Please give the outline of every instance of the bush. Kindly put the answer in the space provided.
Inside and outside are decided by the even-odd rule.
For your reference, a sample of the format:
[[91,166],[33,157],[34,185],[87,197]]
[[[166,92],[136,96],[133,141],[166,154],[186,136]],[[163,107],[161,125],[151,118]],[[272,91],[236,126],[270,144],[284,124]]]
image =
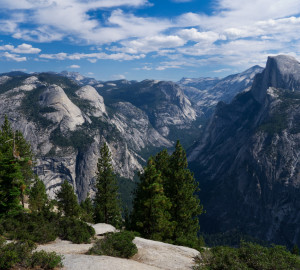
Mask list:
[[54,252],[46,253],[48,252],[43,251],[39,251],[33,253],[28,262],[27,266],[34,268],[39,267],[43,269],[52,269],[57,267],[61,267],[63,266],[62,262],[62,258],[64,258],[60,255],[58,255]]
[[56,240],[57,235],[57,215],[53,213],[47,213],[48,217],[42,214],[32,213],[31,214],[25,213],[20,213],[16,215],[8,218],[7,218],[2,221],[2,225],[7,236],[12,239],[25,240],[29,240],[38,243],[45,243]]
[[257,244],[242,242],[240,248],[236,248],[221,246],[215,247],[210,250],[204,251],[201,255],[201,259],[198,258],[198,266],[194,269],[213,270],[283,270],[295,270],[300,268],[300,261],[298,257],[290,253],[285,247],[281,246],[264,247]]
[[23,269],[29,267],[47,269],[52,269],[56,267],[62,267],[62,256],[57,255],[55,252],[48,253],[44,251],[36,252],[32,253],[32,250],[36,248],[36,246],[33,242],[29,241],[22,241],[5,244],[4,240],[0,238],[0,269],[10,269],[13,267],[17,268],[17,266]]
[[128,258],[132,257],[132,256],[138,252],[136,245],[131,241],[134,239],[134,234],[131,232],[127,231],[117,232],[119,233],[108,234],[104,239],[100,239],[95,242],[94,246],[90,249],[88,253],[91,254],[102,255],[106,255],[115,257]]
[[68,217],[62,217],[59,222],[59,235],[62,239],[71,241],[74,243],[88,243],[90,242],[90,238],[95,235],[95,231],[93,227],[90,226],[84,222],[74,218]]

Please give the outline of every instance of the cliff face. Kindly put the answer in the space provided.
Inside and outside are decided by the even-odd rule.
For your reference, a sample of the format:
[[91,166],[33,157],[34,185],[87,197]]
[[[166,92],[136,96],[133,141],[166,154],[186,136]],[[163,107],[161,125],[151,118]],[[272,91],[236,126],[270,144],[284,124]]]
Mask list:
[[[35,171],[44,182],[50,196],[54,198],[56,190],[65,179],[72,183],[80,200],[84,199],[88,192],[93,193],[97,160],[98,160],[100,147],[105,141],[108,145],[112,155],[114,169],[122,178],[133,179],[136,171],[140,171],[149,155],[158,151],[163,148],[170,148],[175,143],[168,136],[170,126],[182,129],[189,129],[192,122],[196,120],[196,115],[188,98],[184,95],[179,86],[171,82],[160,82],[148,80],[140,83],[136,82],[120,81],[103,83],[84,77],[79,74],[63,72],[63,74],[49,73],[39,73],[32,75],[21,73],[10,73],[0,76],[0,101],[1,123],[6,113],[14,128],[20,130],[31,144],[36,156],[36,162]],[[101,94],[105,95],[106,101]]]
[[239,94],[229,105],[219,103],[202,139],[194,146],[189,155],[189,160],[200,182],[201,191],[201,197],[207,213],[201,220],[203,230],[215,232],[238,229],[259,238],[287,244],[300,243],[299,227],[300,217],[299,207],[300,203],[300,165],[299,161],[300,145],[300,63],[292,57],[280,55],[275,57],[269,57],[264,71],[256,76],[250,91]]
[[[163,148],[171,148],[178,138],[187,148],[199,135],[199,128],[203,123],[201,110],[205,110],[206,106],[213,107],[215,103],[209,103],[209,97],[207,103],[197,106],[186,94],[182,87],[176,83],[163,81],[147,80],[140,82],[123,80],[106,82],[102,82],[82,76],[78,73],[41,73],[29,74],[17,72],[0,75],[0,124],[6,114],[15,129],[19,129],[31,144],[36,157],[36,165],[35,170],[38,175],[45,183],[49,194],[52,198],[62,182],[66,179],[72,184],[80,200],[84,199],[88,192],[93,194],[96,166],[99,155],[99,148],[105,141],[109,146],[112,156],[114,169],[122,178],[133,179],[136,171],[141,170],[149,156],[156,153]],[[252,76],[249,72],[239,78],[252,81]],[[240,83],[235,74],[231,79],[230,85],[235,85],[234,78]],[[131,183],[125,182],[123,186]]]

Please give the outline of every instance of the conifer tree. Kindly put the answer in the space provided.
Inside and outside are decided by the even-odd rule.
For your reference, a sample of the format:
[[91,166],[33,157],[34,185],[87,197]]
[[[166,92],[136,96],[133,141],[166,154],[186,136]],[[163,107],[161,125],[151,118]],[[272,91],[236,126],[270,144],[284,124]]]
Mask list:
[[98,160],[97,166],[96,193],[94,200],[95,211],[94,215],[94,219],[96,223],[100,223],[99,222],[111,224],[117,227],[121,225],[122,220],[121,215],[121,210],[119,198],[118,193],[118,187],[116,177],[113,171],[113,168],[111,162],[111,155],[108,147],[106,143],[104,143],[100,150],[100,156]]
[[61,188],[56,194],[58,202],[58,208],[65,216],[70,217],[78,217],[80,213],[80,207],[78,203],[77,197],[74,192],[74,190],[71,184],[70,185],[66,179],[61,186]]
[[188,165],[185,151],[184,150],[179,141],[177,141],[174,151],[170,158],[169,169],[170,167],[170,175],[166,179],[165,190],[166,188],[166,195],[170,198],[172,205],[170,211],[172,218],[176,225],[174,232],[173,239],[175,241],[193,241],[197,239],[197,233],[199,230],[199,225],[198,216],[203,212],[203,208],[197,195],[198,190],[199,192],[198,184],[195,180],[192,172],[188,169]]
[[33,176],[32,167],[32,163],[33,155],[30,149],[30,145],[25,140],[21,132],[13,130],[6,116],[5,117],[4,122],[1,127],[0,134],[0,215],[17,212],[21,209],[20,202],[24,205],[24,196]]
[[140,182],[138,185],[134,202],[132,217],[132,227],[139,232],[145,237],[156,240],[164,240],[169,239],[173,231],[173,225],[170,220],[171,216],[169,212],[171,205],[170,200],[165,195],[160,171],[157,170],[155,165],[154,158],[150,158],[144,170],[143,174],[140,175]]
[[94,222],[93,218],[94,208],[93,203],[89,196],[89,194],[87,194],[87,198],[83,201],[80,203],[81,211],[81,216],[82,220],[86,221],[87,222],[92,223]]
[[44,183],[37,177],[36,176],[35,181],[29,192],[29,208],[33,211],[37,212],[41,212],[45,210],[48,205],[49,202],[48,197],[46,193],[46,188]]

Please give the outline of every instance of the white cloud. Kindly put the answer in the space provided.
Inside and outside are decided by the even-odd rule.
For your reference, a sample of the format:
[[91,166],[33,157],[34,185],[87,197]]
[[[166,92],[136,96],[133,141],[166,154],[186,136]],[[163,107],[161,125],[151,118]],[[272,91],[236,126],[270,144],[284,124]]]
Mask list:
[[219,34],[212,31],[205,31],[201,32],[194,28],[189,28],[191,29],[184,29],[179,31],[178,34],[180,36],[186,40],[199,42],[200,41],[212,43],[220,39],[224,39],[224,36],[220,36]]
[[112,47],[111,50],[125,52],[131,54],[143,53],[147,53],[155,51],[155,52],[166,48],[174,48],[182,46],[186,43],[186,41],[180,37],[176,35],[159,35],[157,36],[151,36],[144,38],[121,42],[121,43],[123,47]]
[[33,48],[32,45],[23,43],[24,44],[19,45],[16,47],[15,47],[12,45],[4,45],[0,46],[0,50],[5,50],[10,51],[15,53],[24,54],[38,54],[42,50],[38,48]]
[[62,53],[52,54],[42,54],[41,53],[40,58],[54,60],[67,60],[65,59],[72,60],[77,60],[86,59],[90,61],[90,62],[94,62],[95,58],[97,60],[106,59],[122,61],[138,59],[144,58],[146,54],[132,55],[124,53],[120,53],[108,54],[100,52],[101,53],[89,53],[91,54],[80,53],[68,54],[64,52],[60,52]]
[[27,60],[27,58],[25,57],[21,57],[21,56],[16,54],[12,54],[8,52],[4,52],[3,56],[8,60],[12,60],[18,62],[28,61]]
[[80,66],[78,65],[70,65],[69,68],[76,69],[80,68]]
[[[0,20],[0,31],[5,34],[9,33],[15,38],[28,41],[47,42],[68,39],[73,43],[84,43],[104,50],[91,53],[70,53],[41,54],[39,59],[58,60],[76,60],[85,59],[92,63],[105,59],[109,59],[118,61],[142,59],[151,53],[153,57],[159,57],[162,62],[156,69],[162,70],[187,66],[228,64],[232,66],[247,67],[252,64],[259,64],[264,61],[267,55],[273,53],[299,54],[300,42],[299,32],[300,26],[300,9],[299,0],[255,0],[251,1],[229,0],[216,0],[212,2],[214,8],[210,15],[192,12],[185,13],[173,18],[152,17],[133,14],[135,9],[128,9],[128,7],[141,8],[151,4],[146,0],[41,0],[37,1],[29,0],[0,0],[0,11],[5,9],[4,15]],[[18,46],[8,45],[2,45],[0,50],[10,53],[7,59],[22,58],[17,54],[28,53],[40,53],[39,49],[25,43]],[[175,2],[187,2],[190,0],[171,0]],[[144,65],[145,69],[154,65]]]
[[121,74],[117,74],[110,77],[114,80],[117,80],[126,79],[125,75]]

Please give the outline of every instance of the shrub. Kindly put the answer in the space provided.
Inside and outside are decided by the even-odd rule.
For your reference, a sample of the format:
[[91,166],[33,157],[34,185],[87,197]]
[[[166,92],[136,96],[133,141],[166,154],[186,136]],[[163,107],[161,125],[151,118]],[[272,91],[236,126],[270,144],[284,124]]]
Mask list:
[[43,269],[52,269],[57,267],[61,267],[63,266],[62,261],[63,257],[60,255],[58,255],[54,252],[46,253],[48,252],[43,251],[39,251],[33,253],[28,261],[27,266],[30,267],[34,268],[39,267]]
[[0,239],[0,269],[10,269],[13,267],[17,268],[17,266],[23,269],[29,267],[47,269],[52,269],[56,267],[62,267],[62,256],[58,255],[54,252],[48,253],[44,251],[36,252],[32,253],[32,250],[36,248],[36,246],[33,242],[29,241],[22,241],[14,242],[7,244],[5,244],[3,239]]
[[131,241],[134,239],[134,235],[132,232],[126,231],[116,233],[108,234],[104,239],[100,239],[95,242],[94,246],[90,249],[88,253],[91,254],[102,255],[106,255],[115,257],[128,258],[132,257],[132,256],[138,252],[136,245]]
[[86,243],[90,242],[90,238],[95,235],[95,231],[93,227],[90,226],[84,222],[74,218],[68,217],[62,217],[59,222],[59,235],[62,239],[71,241],[74,243]]
[[45,243],[56,240],[57,235],[57,230],[56,232],[57,224],[57,215],[53,213],[48,213],[47,217],[42,214],[34,213],[29,214],[27,213],[20,213],[16,215],[8,218],[7,218],[2,221],[2,225],[8,237],[13,239],[24,240],[28,240],[39,243]]
[[285,247],[281,246],[264,247],[257,244],[242,242],[240,248],[236,248],[221,246],[215,247],[210,250],[204,251],[201,255],[201,259],[198,258],[198,266],[194,269],[213,270],[276,270],[295,270],[300,268],[300,261],[298,257],[290,253]]

